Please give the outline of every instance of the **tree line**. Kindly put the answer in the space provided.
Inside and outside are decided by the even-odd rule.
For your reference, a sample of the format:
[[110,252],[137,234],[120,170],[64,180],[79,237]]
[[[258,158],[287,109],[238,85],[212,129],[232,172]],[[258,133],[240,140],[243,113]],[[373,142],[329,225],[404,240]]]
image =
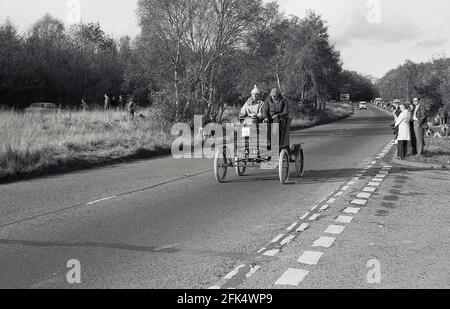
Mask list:
[[378,82],[377,86],[382,97],[386,100],[391,101],[397,99],[407,102],[411,102],[414,97],[419,97],[426,101],[427,104],[432,111],[436,111],[443,105],[450,107],[450,58],[442,57],[428,62],[418,63],[408,60],[397,68],[390,71]]
[[375,90],[368,79],[356,73],[343,70],[340,54],[330,42],[326,22],[318,15],[311,11],[303,18],[283,14],[276,2],[265,3],[261,0],[139,0],[136,13],[142,33],[135,38],[123,37],[115,41],[103,31],[98,23],[74,25],[67,29],[62,22],[47,14],[34,24],[29,32],[20,34],[10,21],[0,26],[0,99],[4,105],[22,108],[33,102],[46,101],[75,107],[79,105],[81,98],[85,98],[87,102],[101,104],[105,93],[114,96],[123,95],[144,106],[153,105],[165,119],[172,121],[190,119],[193,114],[202,114],[211,119],[218,119],[225,106],[243,104],[255,84],[267,93],[274,87],[278,87],[292,104],[311,104],[321,109],[326,101],[339,100],[339,93],[352,93],[353,100],[371,100],[375,95]]

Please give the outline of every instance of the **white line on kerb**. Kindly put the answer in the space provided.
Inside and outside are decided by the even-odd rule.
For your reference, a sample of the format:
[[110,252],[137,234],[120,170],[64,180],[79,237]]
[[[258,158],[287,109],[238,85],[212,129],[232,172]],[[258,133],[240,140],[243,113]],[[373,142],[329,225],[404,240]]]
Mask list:
[[118,196],[113,196],[111,197],[105,198],[97,200],[96,200],[85,204],[87,205],[91,205],[101,202],[113,199],[117,197]]
[[289,286],[296,286],[298,287],[303,280],[308,276],[309,272],[309,271],[298,269],[289,268],[276,282],[275,285],[282,286],[284,285]]
[[224,278],[229,280],[233,278],[236,274],[238,274],[240,269],[245,267],[245,265],[241,265],[236,268],[236,269],[232,271],[224,277]]

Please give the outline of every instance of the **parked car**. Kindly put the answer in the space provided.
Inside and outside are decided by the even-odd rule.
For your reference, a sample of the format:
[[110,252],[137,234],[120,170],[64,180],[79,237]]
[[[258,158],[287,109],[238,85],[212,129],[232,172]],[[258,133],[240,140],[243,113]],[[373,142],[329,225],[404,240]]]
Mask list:
[[359,109],[362,110],[366,110],[367,108],[367,102],[363,101],[359,103]]
[[30,113],[35,113],[40,112],[42,113],[55,112],[59,109],[57,105],[53,103],[34,103],[29,106],[29,107],[25,109],[25,112]]

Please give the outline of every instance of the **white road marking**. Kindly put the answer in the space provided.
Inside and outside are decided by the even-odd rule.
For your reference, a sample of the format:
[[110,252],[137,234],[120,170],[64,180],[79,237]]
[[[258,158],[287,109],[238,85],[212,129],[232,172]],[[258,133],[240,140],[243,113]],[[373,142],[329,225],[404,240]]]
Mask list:
[[339,216],[336,220],[337,223],[348,224],[349,224],[353,221],[353,217],[351,216]]
[[383,179],[381,178],[386,178],[387,176],[383,174],[378,174],[374,177],[378,178]]
[[112,196],[110,197],[99,199],[85,204],[87,205],[91,205],[101,202],[113,199],[117,197],[118,196]]
[[298,287],[308,275],[309,271],[298,269],[289,268],[276,282],[275,285],[282,286],[291,286]]
[[293,241],[295,237],[295,235],[290,235],[284,239],[281,243],[281,246],[283,246],[287,245]]
[[323,211],[327,210],[330,206],[330,204],[326,204],[324,205],[319,209],[322,211]]
[[251,267],[251,270],[244,276],[248,279],[250,279],[260,268],[261,270],[261,266],[257,266],[259,265]]
[[360,173],[361,174],[356,174],[356,177],[362,177],[364,175]]
[[247,265],[241,265],[239,266],[224,277],[224,279],[230,280],[231,279],[237,274],[238,274],[240,269],[245,267]]
[[373,168],[374,165],[369,165],[368,164],[367,169],[369,169],[369,170]]
[[346,191],[351,187],[347,185],[343,187],[342,186],[342,191]]
[[285,235],[286,234],[281,234],[279,235],[272,240],[271,243],[276,243],[282,239]]
[[337,238],[329,237],[320,237],[319,239],[315,241],[312,245],[312,247],[317,247],[330,248],[334,243],[336,239]]
[[360,199],[356,199],[352,201],[351,204],[362,206],[365,206],[367,204],[367,200]]
[[358,214],[361,209],[359,208],[349,207],[345,209],[344,212],[344,213],[349,214]]
[[359,193],[357,196],[357,198],[362,199],[368,199],[373,195],[370,193]]
[[312,207],[311,210],[311,211],[315,211],[317,208],[318,207],[320,206],[318,205],[316,205]]
[[384,180],[385,179],[378,178],[374,178],[370,181],[375,182],[383,182]]
[[363,189],[363,192],[367,192],[374,193],[376,190],[376,188],[372,187],[367,187]]
[[297,226],[298,222],[296,222],[294,223],[285,230],[288,231],[290,232],[291,231]]
[[345,229],[346,228],[345,226],[331,225],[326,229],[325,233],[328,234],[340,235]]
[[273,257],[279,253],[281,251],[278,249],[272,249],[274,250],[270,250],[266,252],[263,254],[264,256]]
[[263,248],[261,249],[256,253],[259,254],[266,250],[266,248]]
[[338,191],[340,192],[336,193],[335,197],[339,197],[343,195],[345,193],[342,191]]
[[315,251],[307,251],[303,253],[303,254],[297,261],[302,264],[304,264],[312,266],[318,265],[319,262],[324,253]]
[[296,231],[297,233],[302,232],[303,232],[307,229],[309,228],[309,224],[307,223],[303,223]]
[[357,182],[353,181],[349,181],[347,184],[347,186],[351,186],[355,184]]
[[309,212],[307,213],[300,218],[302,220],[306,219],[310,214]]
[[320,214],[316,214],[312,215],[309,219],[309,221],[313,221],[317,220],[320,216]]
[[373,161],[369,164],[374,165],[378,162],[377,161]]
[[326,203],[330,204],[334,203],[336,200],[336,198],[332,198]]
[[369,182],[368,186],[370,186],[379,187],[381,184],[382,183],[376,182]]

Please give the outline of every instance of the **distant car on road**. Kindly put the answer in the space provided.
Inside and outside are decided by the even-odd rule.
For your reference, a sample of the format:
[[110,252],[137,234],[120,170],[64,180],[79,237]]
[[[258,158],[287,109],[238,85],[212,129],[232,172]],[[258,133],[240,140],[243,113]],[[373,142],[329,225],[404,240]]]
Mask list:
[[359,109],[362,110],[367,110],[367,102],[363,101],[359,103]]
[[47,113],[56,112],[58,111],[58,107],[56,104],[52,103],[34,103],[29,106],[29,107],[25,109],[25,112],[30,113]]

